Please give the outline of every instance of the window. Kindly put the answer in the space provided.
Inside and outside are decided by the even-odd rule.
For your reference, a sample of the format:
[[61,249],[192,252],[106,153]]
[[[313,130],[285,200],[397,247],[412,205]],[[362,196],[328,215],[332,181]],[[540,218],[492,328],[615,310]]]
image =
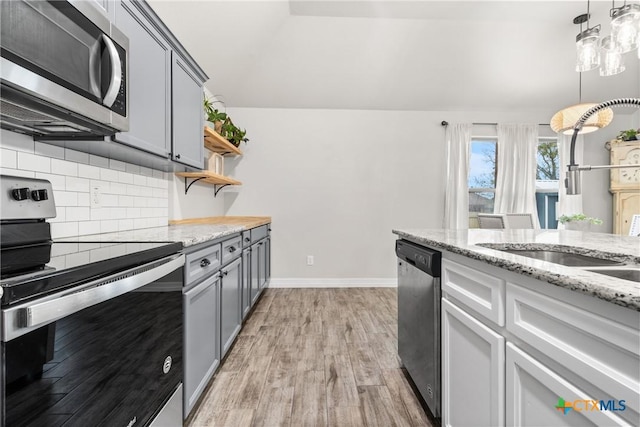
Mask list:
[[497,139],[473,138],[470,145],[470,157],[468,182],[469,192],[469,210],[474,217],[476,213],[493,213],[495,194],[496,175],[497,171],[496,167]]
[[549,229],[553,229],[557,228],[557,218],[556,207],[558,200],[558,196],[559,180],[561,172],[559,161],[559,155],[557,142],[557,138],[539,138],[537,158],[536,191],[536,204],[541,228]]

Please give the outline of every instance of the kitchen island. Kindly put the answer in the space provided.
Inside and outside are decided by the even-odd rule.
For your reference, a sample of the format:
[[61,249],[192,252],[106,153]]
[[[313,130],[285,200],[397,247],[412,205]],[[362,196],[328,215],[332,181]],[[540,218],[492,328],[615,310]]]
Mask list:
[[571,267],[503,251],[525,249],[554,251],[616,261],[633,270],[640,267],[640,242],[637,238],[573,231],[537,230],[393,230],[400,238],[442,252],[442,331],[442,425],[640,425],[640,283],[595,272],[604,267]]

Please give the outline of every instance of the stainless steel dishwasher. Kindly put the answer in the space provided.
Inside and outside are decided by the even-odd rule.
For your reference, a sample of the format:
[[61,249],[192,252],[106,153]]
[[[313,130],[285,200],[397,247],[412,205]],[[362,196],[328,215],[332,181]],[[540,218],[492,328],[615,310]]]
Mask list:
[[404,366],[434,417],[439,418],[441,406],[440,339],[440,285],[441,253],[404,240],[396,240],[396,252],[398,259],[398,352]]

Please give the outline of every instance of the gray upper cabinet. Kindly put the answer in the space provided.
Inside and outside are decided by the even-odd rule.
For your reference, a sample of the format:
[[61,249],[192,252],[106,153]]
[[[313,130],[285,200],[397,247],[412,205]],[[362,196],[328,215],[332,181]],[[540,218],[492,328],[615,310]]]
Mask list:
[[130,46],[129,57],[129,94],[130,131],[115,135],[116,141],[168,158],[171,151],[171,49],[169,44],[160,34],[149,19],[141,12],[139,3],[126,0],[117,2],[115,9],[115,25],[129,37]]
[[172,156],[173,160],[200,169],[204,169],[204,156],[203,133],[204,124],[203,113],[203,90],[202,83],[182,58],[173,51],[172,68],[172,91],[173,101],[172,105],[173,127],[173,147]]
[[90,0],[89,3],[93,4],[96,8],[110,20],[112,21],[114,18],[114,4],[112,0]]

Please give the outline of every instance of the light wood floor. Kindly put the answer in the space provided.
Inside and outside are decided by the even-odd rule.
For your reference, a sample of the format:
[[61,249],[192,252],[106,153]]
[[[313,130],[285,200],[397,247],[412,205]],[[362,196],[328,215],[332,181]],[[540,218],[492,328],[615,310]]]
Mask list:
[[242,331],[229,355],[214,378],[188,426],[293,426],[432,426],[402,373],[397,355],[397,298],[395,288],[352,288],[348,289],[267,289]]

